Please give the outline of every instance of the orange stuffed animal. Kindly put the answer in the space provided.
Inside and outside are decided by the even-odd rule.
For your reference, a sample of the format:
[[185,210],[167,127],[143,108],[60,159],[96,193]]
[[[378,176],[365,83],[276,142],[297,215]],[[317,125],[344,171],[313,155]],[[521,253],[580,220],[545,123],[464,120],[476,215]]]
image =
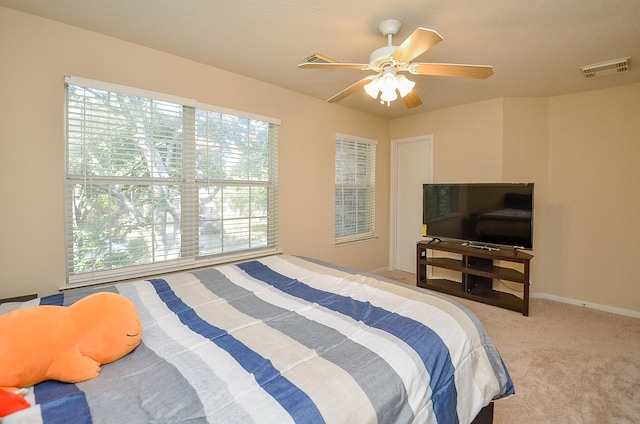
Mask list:
[[100,371],[100,365],[112,362],[128,354],[140,344],[142,335],[142,328],[136,308],[130,300],[120,294],[104,292],[99,292],[86,297],[67,307],[45,305],[16,310],[0,316],[0,387],[13,388],[26,387],[50,379],[73,383],[87,380],[97,377]]

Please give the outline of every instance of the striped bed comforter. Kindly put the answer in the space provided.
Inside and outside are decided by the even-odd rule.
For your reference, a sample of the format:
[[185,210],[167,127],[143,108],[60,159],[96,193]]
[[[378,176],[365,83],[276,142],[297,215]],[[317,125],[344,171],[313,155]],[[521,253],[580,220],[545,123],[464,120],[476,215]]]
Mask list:
[[[266,423],[469,423],[488,402],[514,394],[513,384],[496,348],[472,312],[433,293],[293,256],[276,255],[254,260],[103,287],[99,291],[116,291],[130,298],[137,307],[144,330],[141,346],[124,358],[103,366],[98,378],[73,385],[49,380],[30,388],[27,397],[33,407],[6,417],[2,424],[20,422],[71,423],[171,423],[175,422]],[[79,289],[27,302],[23,306],[42,304],[68,305],[99,289]]]

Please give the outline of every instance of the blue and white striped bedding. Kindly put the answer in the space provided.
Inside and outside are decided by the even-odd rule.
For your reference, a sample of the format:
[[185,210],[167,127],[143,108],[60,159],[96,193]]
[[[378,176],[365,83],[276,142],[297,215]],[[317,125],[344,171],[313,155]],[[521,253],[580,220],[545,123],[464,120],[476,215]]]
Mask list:
[[[256,423],[469,423],[488,402],[514,394],[511,379],[497,351],[475,316],[466,309],[431,292],[287,255],[274,256],[150,279],[115,284],[99,290],[119,292],[132,300],[138,309],[144,330],[142,343],[134,352],[117,361],[103,366],[99,377],[76,385],[50,381],[36,385],[27,396],[33,407],[6,417],[3,424],[20,422],[71,423],[162,423],[185,422]],[[24,305],[45,304],[68,305],[97,290],[81,289],[30,301]]]

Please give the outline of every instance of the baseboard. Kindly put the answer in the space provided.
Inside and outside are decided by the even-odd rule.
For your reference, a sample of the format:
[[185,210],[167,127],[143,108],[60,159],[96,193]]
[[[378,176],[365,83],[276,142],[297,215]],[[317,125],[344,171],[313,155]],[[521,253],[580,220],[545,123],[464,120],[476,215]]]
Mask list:
[[370,271],[368,273],[377,274],[390,271],[392,269],[389,267],[382,267],[384,268],[380,268]]
[[539,298],[551,300],[573,305],[585,307],[591,309],[598,310],[635,318],[640,318],[640,311],[637,311],[620,308],[583,301],[562,297],[544,293],[531,293],[529,298]]

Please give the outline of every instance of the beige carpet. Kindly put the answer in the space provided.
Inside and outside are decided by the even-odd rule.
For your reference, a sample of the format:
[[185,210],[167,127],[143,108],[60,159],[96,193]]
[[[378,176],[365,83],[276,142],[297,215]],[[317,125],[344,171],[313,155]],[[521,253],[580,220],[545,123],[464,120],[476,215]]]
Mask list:
[[[531,423],[640,423],[640,319],[627,317],[543,299],[530,299],[530,317],[524,317],[519,313],[455,297],[450,297],[473,311],[481,320],[500,352],[514,382],[516,395],[495,403],[494,424]],[[379,273],[388,278],[415,285],[415,275],[399,271]]]

